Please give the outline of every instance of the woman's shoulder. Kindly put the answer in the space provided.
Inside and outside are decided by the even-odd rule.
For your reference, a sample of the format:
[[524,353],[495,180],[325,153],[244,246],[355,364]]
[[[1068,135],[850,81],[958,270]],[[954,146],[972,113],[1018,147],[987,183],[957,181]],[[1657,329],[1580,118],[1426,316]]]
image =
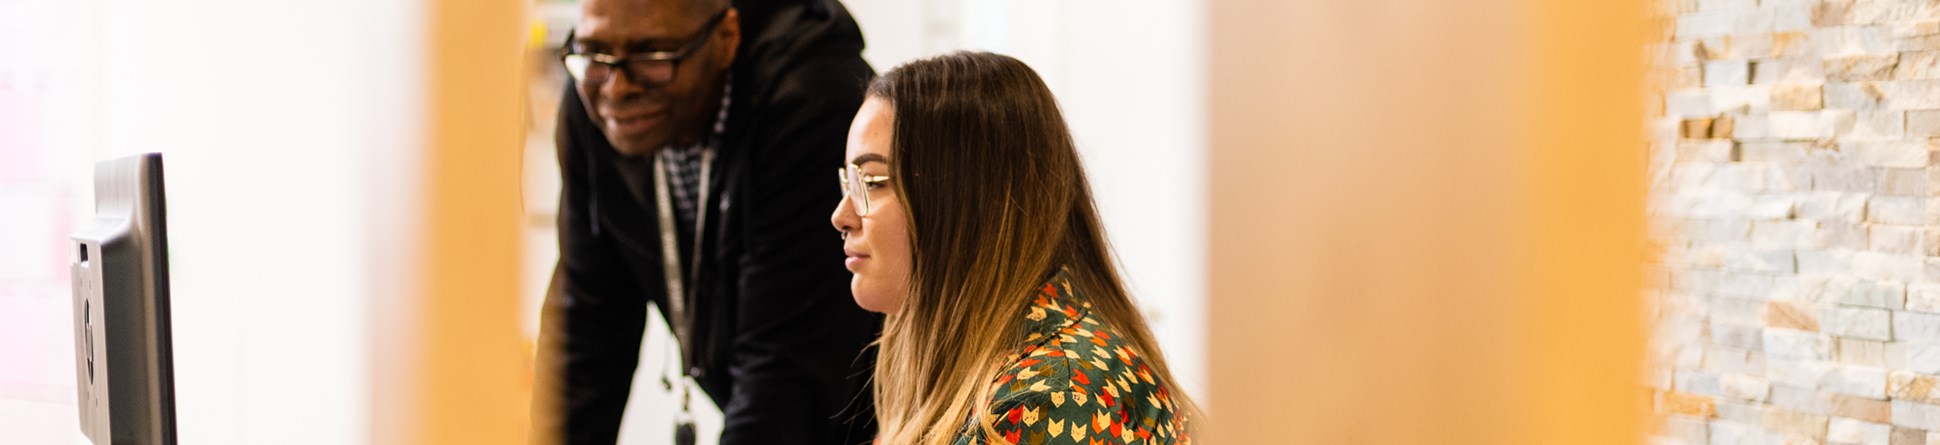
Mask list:
[[1135,350],[1120,340],[1118,331],[1081,311],[1073,322],[1018,354],[1003,370],[996,381],[987,414],[992,426],[1010,442],[1019,444],[1164,443],[1184,443],[1168,383],[1160,381]]

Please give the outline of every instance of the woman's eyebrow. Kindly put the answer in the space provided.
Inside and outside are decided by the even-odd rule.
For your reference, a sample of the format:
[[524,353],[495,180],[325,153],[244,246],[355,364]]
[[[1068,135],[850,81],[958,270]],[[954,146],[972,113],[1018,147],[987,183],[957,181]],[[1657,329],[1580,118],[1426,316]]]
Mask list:
[[873,153],[866,153],[858,156],[849,162],[853,165],[859,166],[869,162],[875,162],[888,163],[887,158],[879,154]]

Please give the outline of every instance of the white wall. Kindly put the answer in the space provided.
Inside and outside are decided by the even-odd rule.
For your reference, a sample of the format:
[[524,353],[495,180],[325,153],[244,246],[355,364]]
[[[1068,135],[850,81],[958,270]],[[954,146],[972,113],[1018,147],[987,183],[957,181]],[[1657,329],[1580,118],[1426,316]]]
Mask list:
[[[90,211],[92,161],[146,151],[164,152],[168,198],[179,438],[185,443],[362,443],[370,440],[369,424],[373,303],[386,292],[372,277],[372,261],[393,251],[372,235],[402,221],[371,201],[401,192],[372,184],[408,184],[410,168],[369,169],[410,163],[419,100],[410,86],[421,80],[414,56],[420,42],[418,3],[366,0],[325,2],[70,0],[22,0],[1,5],[0,41],[19,42],[0,50],[0,74],[47,79],[33,112],[45,118],[45,138],[9,141],[8,154],[41,153],[52,159],[38,168],[70,185],[72,204],[24,217],[69,226],[84,222]],[[55,348],[0,342],[0,358],[32,362],[31,381],[0,382],[0,407],[19,409],[0,415],[0,443],[20,438],[79,440],[73,404],[71,346]],[[0,326],[29,319],[69,321],[66,304],[37,304],[31,313],[0,313]],[[5,388],[66,387],[64,396],[10,397]],[[0,303],[29,297],[0,286]],[[72,343],[71,334],[64,330],[39,341]],[[34,242],[65,246],[64,238],[50,241],[35,237]],[[31,297],[65,303],[62,294]]]
[[1064,1],[996,0],[850,0],[845,2],[862,27],[869,46],[863,55],[881,72],[911,59],[957,49],[979,49],[1012,55],[1033,66],[1057,95],[1084,157],[1107,229],[1117,249],[1133,292],[1146,308],[1156,334],[1190,394],[1205,394],[1206,223],[1205,48],[1204,4],[1196,0]]

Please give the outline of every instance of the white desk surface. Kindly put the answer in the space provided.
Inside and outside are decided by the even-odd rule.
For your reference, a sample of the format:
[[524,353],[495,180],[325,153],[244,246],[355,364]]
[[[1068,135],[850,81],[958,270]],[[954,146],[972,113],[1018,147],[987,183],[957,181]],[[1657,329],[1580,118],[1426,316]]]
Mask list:
[[58,445],[63,444],[92,445],[80,430],[78,410],[73,406],[42,402],[0,398],[0,433],[0,442],[28,444],[43,444]]

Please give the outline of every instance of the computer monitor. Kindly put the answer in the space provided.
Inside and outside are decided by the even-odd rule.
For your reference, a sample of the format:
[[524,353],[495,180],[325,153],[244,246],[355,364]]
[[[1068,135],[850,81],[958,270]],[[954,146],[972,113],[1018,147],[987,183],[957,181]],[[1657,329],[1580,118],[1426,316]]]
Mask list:
[[176,444],[170,325],[168,266],[162,158],[158,152],[99,162],[95,169],[95,213],[92,221],[71,236],[76,246],[72,271],[77,382],[80,425],[85,436],[97,444]]

